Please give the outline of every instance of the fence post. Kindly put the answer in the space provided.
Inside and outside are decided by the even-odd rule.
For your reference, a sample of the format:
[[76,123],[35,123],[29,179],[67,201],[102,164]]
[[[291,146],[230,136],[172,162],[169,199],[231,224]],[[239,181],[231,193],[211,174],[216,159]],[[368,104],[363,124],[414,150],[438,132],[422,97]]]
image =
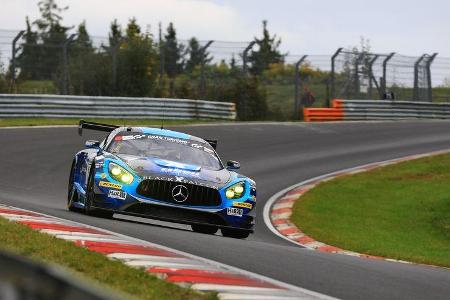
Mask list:
[[[367,99],[371,99],[372,97],[372,93],[373,85],[372,81],[374,81],[377,86],[377,84],[373,72],[373,66],[376,60],[377,60],[379,56],[377,53],[369,62],[369,83],[369,88],[367,96]],[[377,88],[378,90],[378,85]]]
[[365,55],[364,51],[363,53],[362,51],[358,56],[355,63],[355,68],[354,73],[355,71],[354,77],[355,75],[354,82],[354,88],[355,94],[356,99],[359,99],[360,95],[360,89],[359,70],[359,66]]
[[439,53],[434,53],[434,54],[430,56],[429,60],[427,62],[427,67],[426,65],[427,71],[427,76],[428,96],[428,101],[431,102],[433,101],[432,88],[431,69],[431,65],[438,54]]
[[16,44],[18,40],[22,37],[25,32],[24,30],[23,30],[19,32],[13,40],[12,47],[11,71],[12,75],[12,88],[16,87],[15,86],[16,74],[16,55],[18,51],[17,47],[16,49]]
[[250,42],[248,46],[244,49],[242,58],[243,60],[243,70],[244,74],[247,74],[247,59],[248,53],[252,48],[255,44],[257,42],[253,41],[251,42]]
[[161,22],[159,24],[159,56],[160,60],[159,79],[158,84],[160,89],[162,89],[164,73],[165,71],[165,44],[163,41],[162,37],[162,33]]
[[384,59],[383,64],[383,75],[381,85],[382,85],[381,92],[382,92],[380,96],[383,98],[383,96],[386,92],[386,78],[387,68],[387,64],[392,58],[395,54],[395,52],[392,52]]
[[331,98],[335,98],[335,60],[338,55],[342,52],[343,48],[338,48],[338,49],[331,58],[331,90],[330,95],[331,93]]
[[418,80],[419,72],[419,67],[420,63],[424,60],[427,55],[425,54],[424,54],[418,58],[414,64],[414,80],[413,95],[413,99],[411,100],[418,101],[419,101],[420,96],[419,95],[419,78]]
[[202,55],[200,75],[200,92],[199,94],[201,98],[203,98],[205,93],[205,88],[206,84],[205,83],[205,76],[204,72],[206,61],[206,55],[205,55],[207,48],[215,41],[211,40],[207,43],[207,44],[200,49],[201,55]]
[[300,94],[300,85],[301,87],[300,78],[300,67],[301,65],[307,57],[307,55],[304,55],[296,62],[295,67],[295,89],[294,108],[294,119],[297,119],[299,115],[299,110],[303,105],[303,103],[301,103]]
[[76,35],[77,34],[71,34],[67,40],[63,43],[63,75],[62,94],[64,95],[68,95],[68,83],[69,79],[68,62],[68,48],[69,44],[73,41]]

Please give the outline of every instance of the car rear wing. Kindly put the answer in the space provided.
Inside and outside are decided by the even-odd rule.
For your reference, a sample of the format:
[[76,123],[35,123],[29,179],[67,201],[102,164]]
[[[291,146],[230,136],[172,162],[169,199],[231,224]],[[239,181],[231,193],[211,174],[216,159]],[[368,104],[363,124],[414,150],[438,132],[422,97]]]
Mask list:
[[120,127],[121,126],[105,124],[93,122],[88,122],[84,120],[80,120],[78,128],[78,133],[81,137],[83,129],[97,130],[98,131],[110,132]]
[[214,150],[216,150],[217,146],[218,140],[214,140],[206,139],[204,140],[211,145]]

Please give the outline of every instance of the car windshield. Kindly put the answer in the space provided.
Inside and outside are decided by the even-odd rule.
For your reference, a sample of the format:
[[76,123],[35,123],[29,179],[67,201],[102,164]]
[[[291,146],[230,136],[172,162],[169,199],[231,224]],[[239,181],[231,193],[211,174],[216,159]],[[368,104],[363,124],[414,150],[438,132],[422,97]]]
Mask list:
[[141,134],[119,136],[115,137],[108,148],[108,151],[115,154],[122,154],[143,157],[153,157],[180,163],[201,166],[209,169],[218,170],[222,168],[220,161],[214,151],[208,144],[187,140],[155,135]]

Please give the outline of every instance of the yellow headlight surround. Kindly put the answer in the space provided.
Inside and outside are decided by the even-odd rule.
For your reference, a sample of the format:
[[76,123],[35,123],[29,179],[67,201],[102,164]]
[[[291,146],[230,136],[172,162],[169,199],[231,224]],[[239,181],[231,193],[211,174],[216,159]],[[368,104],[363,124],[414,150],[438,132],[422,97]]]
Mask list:
[[225,194],[225,196],[229,199],[237,199],[242,197],[245,191],[245,186],[243,182],[240,182],[226,189]]
[[132,183],[134,179],[133,175],[122,167],[114,163],[110,162],[108,168],[110,176],[114,179],[122,183],[126,184],[130,184]]

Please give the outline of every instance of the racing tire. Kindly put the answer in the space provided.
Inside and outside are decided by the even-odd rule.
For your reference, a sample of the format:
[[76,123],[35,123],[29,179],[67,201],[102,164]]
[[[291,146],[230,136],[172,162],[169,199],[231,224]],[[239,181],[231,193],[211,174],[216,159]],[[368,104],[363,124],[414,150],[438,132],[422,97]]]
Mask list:
[[75,189],[73,184],[74,180],[75,165],[75,161],[72,162],[72,164],[69,179],[68,190],[67,209],[70,211],[78,211],[78,209],[72,206],[74,201],[75,203],[78,198],[78,195],[76,189]]
[[224,237],[228,237],[240,239],[244,239],[249,237],[250,233],[251,232],[237,229],[222,228],[221,230],[222,234]]
[[208,225],[192,224],[191,227],[194,232],[196,232],[206,234],[215,234],[218,230],[219,229],[215,226]]
[[92,207],[93,200],[95,196],[94,187],[94,172],[95,168],[96,167],[92,166],[89,175],[87,187],[86,194],[84,209],[85,214],[88,215],[97,217],[108,218],[112,218],[112,217],[114,213],[110,211],[103,210],[96,208]]

